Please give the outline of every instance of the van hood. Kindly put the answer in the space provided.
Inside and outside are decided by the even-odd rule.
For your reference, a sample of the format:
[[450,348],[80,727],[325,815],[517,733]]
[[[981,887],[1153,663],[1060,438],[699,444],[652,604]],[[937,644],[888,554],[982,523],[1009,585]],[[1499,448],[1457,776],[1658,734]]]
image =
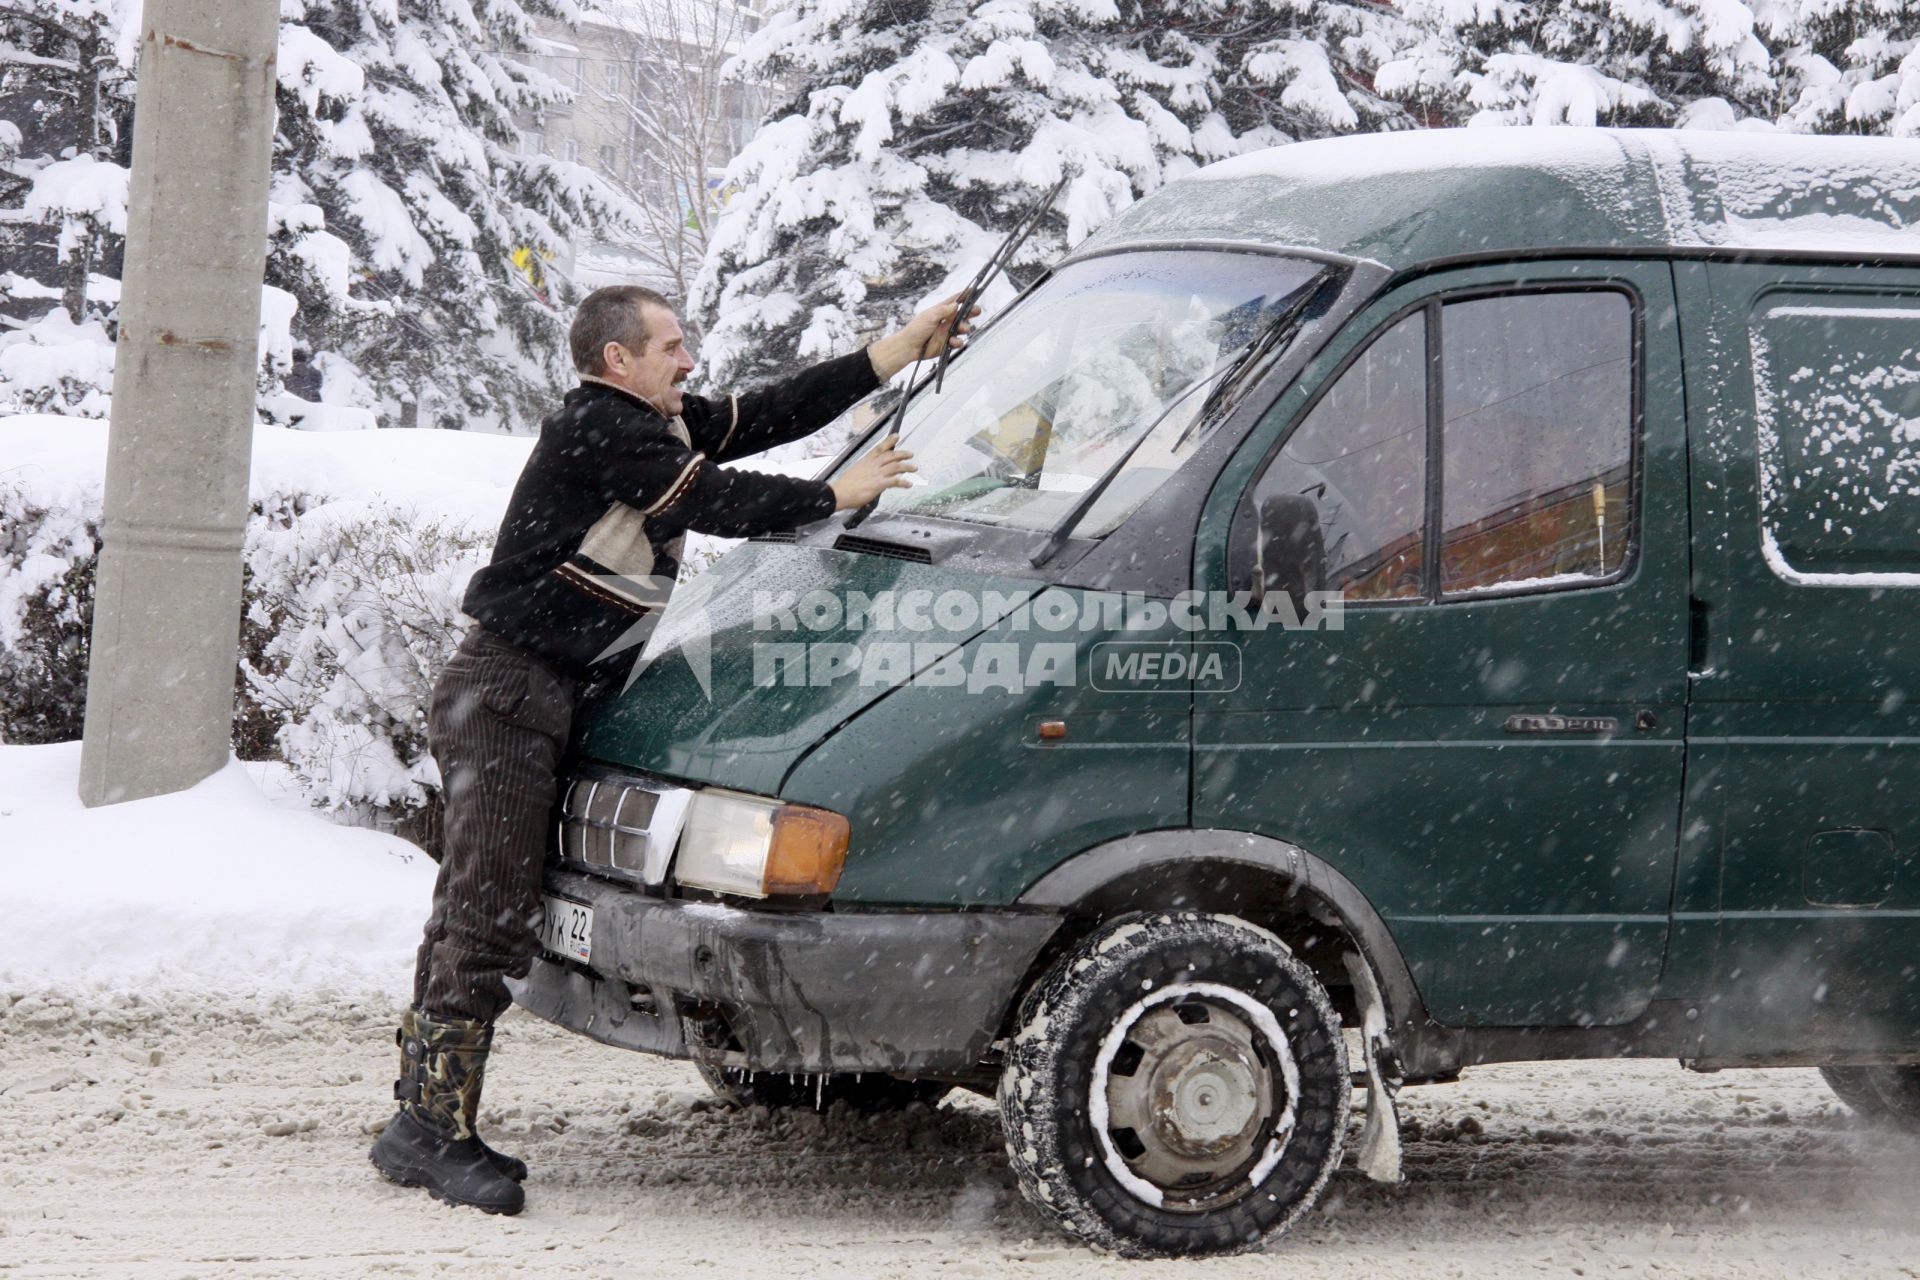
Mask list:
[[[939,653],[963,645],[1045,587],[1035,580],[993,576],[831,548],[750,542],[735,548],[699,577],[679,585],[652,639],[632,650],[641,668],[631,682],[582,707],[577,750],[596,760],[695,782],[772,795],[802,756],[856,714],[911,677],[902,663],[864,664],[830,679],[813,679],[806,665],[865,657],[876,643],[912,644],[911,671],[923,670]],[[849,618],[847,604],[864,600],[876,603],[865,617]],[[624,682],[629,669],[610,659]],[[948,609],[930,607],[944,596]]]

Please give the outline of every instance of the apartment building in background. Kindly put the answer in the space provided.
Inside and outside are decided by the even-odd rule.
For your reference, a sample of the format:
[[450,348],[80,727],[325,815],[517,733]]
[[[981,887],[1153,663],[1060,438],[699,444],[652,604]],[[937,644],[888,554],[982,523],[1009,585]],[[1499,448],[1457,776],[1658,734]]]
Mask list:
[[[678,299],[687,280],[686,259],[698,259],[696,201],[707,216],[726,199],[721,185],[726,165],[751,137],[772,97],[763,85],[718,84],[717,68],[763,20],[757,9],[727,0],[602,0],[572,25],[548,18],[536,24],[531,62],[572,92],[572,101],[554,104],[519,122],[521,150],[585,165],[648,208],[648,225],[629,238],[552,247],[546,267],[587,288],[616,283],[644,283]],[[704,127],[674,127],[674,121],[703,120]]]

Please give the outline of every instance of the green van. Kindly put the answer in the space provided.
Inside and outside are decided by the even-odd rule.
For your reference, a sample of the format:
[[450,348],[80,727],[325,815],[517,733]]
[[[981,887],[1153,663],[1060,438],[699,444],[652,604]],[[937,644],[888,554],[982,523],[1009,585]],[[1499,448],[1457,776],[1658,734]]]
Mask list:
[[515,996],[530,1011],[606,1043],[698,1062],[714,1087],[747,1101],[889,1107],[961,1086],[998,1096],[1011,1161],[1029,1201],[1067,1232],[1125,1254],[1174,1255],[1254,1248],[1310,1209],[1344,1152],[1353,1093],[1365,1090],[1361,1170],[1397,1177],[1393,1092],[1495,1061],[1670,1056],[1693,1067],[1818,1065],[1851,1108],[1893,1124],[1920,1124],[1920,144],[1860,138],[1557,129],[1416,132],[1298,144],[1211,165],[1142,200],[1033,281],[903,413],[921,480],[863,512],[738,546],[677,595],[629,687],[588,714],[557,818],[541,956]]

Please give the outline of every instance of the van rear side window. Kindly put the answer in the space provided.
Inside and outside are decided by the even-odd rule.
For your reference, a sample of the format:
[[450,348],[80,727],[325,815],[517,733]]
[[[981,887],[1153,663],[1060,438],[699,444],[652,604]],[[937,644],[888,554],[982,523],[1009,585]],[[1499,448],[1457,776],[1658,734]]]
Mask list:
[[1920,296],[1775,293],[1764,299],[1752,322],[1763,538],[1769,562],[1788,579],[1836,577],[1851,581],[1867,574],[1913,575],[1920,584]]

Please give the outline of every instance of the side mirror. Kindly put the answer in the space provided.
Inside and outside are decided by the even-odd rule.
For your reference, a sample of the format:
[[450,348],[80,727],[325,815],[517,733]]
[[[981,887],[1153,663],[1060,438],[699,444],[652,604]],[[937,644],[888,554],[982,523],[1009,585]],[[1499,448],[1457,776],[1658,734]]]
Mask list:
[[1297,611],[1304,611],[1306,593],[1325,590],[1326,564],[1324,541],[1316,502],[1309,496],[1297,494],[1273,494],[1260,501],[1255,539],[1253,592],[1256,603],[1270,594],[1283,593],[1290,597]]

